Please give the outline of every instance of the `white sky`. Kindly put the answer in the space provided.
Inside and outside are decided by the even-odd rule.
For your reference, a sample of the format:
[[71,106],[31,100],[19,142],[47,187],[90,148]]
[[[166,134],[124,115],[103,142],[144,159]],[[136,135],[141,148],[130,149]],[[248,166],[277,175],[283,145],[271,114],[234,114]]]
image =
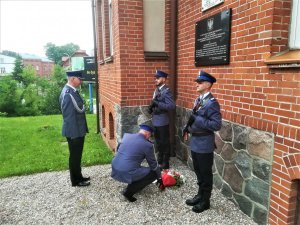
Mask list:
[[80,49],[85,50],[90,55],[93,48],[93,30],[92,11],[91,0],[0,0],[0,51],[7,50],[19,53],[24,53],[35,54],[39,56],[45,56],[44,46],[49,42],[59,46],[69,43],[73,43],[79,45]]

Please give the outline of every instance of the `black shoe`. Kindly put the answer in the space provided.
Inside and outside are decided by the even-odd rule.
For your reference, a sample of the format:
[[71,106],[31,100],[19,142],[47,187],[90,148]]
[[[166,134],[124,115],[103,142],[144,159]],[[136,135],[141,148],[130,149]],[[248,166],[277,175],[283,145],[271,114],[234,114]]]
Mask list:
[[131,195],[127,193],[126,189],[122,191],[121,194],[130,202],[135,202],[137,199]]
[[192,211],[197,213],[201,213],[202,212],[209,209],[210,207],[210,202],[209,200],[207,201],[201,201],[196,205],[193,206]]
[[76,186],[80,187],[89,186],[90,184],[90,182],[86,181],[80,181],[80,182],[73,184],[72,185],[72,186]]
[[90,177],[82,177],[82,179],[80,180],[85,181],[90,181]]
[[194,198],[188,199],[186,200],[186,204],[190,206],[193,206],[198,204],[201,200],[201,195],[197,195],[193,197]]

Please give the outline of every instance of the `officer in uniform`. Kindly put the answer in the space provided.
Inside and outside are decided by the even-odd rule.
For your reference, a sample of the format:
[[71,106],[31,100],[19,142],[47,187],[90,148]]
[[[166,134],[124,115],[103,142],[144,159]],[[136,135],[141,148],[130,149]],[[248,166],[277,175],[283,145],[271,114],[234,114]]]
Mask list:
[[67,71],[68,81],[64,87],[60,95],[59,100],[63,117],[62,134],[67,139],[69,148],[69,163],[70,177],[72,186],[86,186],[90,185],[90,177],[83,177],[81,171],[81,163],[82,153],[84,145],[84,141],[86,133],[88,133],[87,121],[86,120],[85,109],[83,100],[76,89],[81,85],[82,81],[82,71]]
[[215,145],[215,140],[214,131],[217,131],[221,129],[222,121],[220,110],[220,106],[217,100],[212,95],[210,91],[213,84],[217,81],[213,76],[203,71],[200,71],[199,75],[195,81],[197,84],[196,86],[200,96],[195,99],[193,111],[186,126],[183,131],[185,138],[189,132],[191,135],[190,146],[194,170],[197,176],[198,192],[193,198],[185,200],[187,205],[193,206],[192,210],[197,213],[199,213],[210,208],[210,200],[213,184],[213,178],[212,169]]
[[[150,184],[157,179],[158,181],[157,183],[161,191],[164,187],[161,178],[161,173],[154,152],[153,143],[149,141],[149,139],[153,132],[153,128],[149,122],[140,125],[140,129],[138,133],[133,134],[125,133],[122,140],[117,149],[116,155],[112,161],[112,171],[111,176],[116,180],[121,182],[128,183],[127,188],[124,189],[122,193],[123,195],[128,201],[133,202],[137,200],[133,195],[141,190],[145,187]],[[145,158],[150,167],[140,166]]]
[[156,85],[157,87],[154,92],[152,101],[149,106],[148,111],[152,116],[152,121],[154,128],[154,135],[157,147],[158,155],[158,163],[161,165],[162,169],[169,169],[170,146],[169,121],[168,111],[175,109],[175,105],[176,106],[169,88],[166,85],[166,81],[168,74],[160,70],[156,70],[155,78]]

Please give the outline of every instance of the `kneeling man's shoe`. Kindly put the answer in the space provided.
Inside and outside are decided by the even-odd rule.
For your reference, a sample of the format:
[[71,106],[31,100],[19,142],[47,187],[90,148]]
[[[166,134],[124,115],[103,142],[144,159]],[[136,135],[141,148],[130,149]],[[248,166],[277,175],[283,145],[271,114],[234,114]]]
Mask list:
[[86,181],[81,181],[75,184],[72,184],[72,186],[76,186],[80,187],[89,186],[90,184],[90,182]]
[[130,202],[134,202],[137,200],[134,196],[133,198],[133,195],[128,194],[126,190],[126,189],[122,191],[121,194]]
[[201,195],[197,195],[192,198],[186,200],[186,204],[190,206],[193,206],[197,204],[201,201]]
[[192,211],[196,213],[200,213],[204,211],[209,209],[210,207],[210,201],[200,201],[200,203],[197,203],[199,204],[193,206]]

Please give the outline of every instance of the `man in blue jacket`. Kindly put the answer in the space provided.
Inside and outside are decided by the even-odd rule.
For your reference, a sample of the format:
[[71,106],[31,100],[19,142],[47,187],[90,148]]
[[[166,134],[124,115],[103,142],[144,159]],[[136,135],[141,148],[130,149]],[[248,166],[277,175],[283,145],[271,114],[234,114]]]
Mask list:
[[152,121],[154,128],[154,135],[156,143],[158,154],[158,163],[161,165],[162,169],[169,169],[170,145],[169,122],[169,118],[168,111],[175,109],[175,105],[176,106],[169,88],[166,86],[166,82],[168,74],[160,70],[156,70],[155,76],[155,80],[157,88],[155,90],[153,95],[153,99],[149,107],[149,113],[152,114]]
[[[122,193],[128,201],[133,202],[137,200],[133,195],[141,190],[145,187],[150,184],[157,179],[158,181],[159,187],[162,191],[164,188],[161,178],[161,173],[155,155],[153,145],[149,140],[149,139],[153,132],[153,129],[151,125],[145,123],[145,124],[140,125],[140,129],[138,133],[133,134],[125,133],[122,140],[117,149],[117,153],[112,162],[112,171],[111,175],[115,180],[126,183],[128,184]],[[150,167],[140,166],[145,158]]]
[[82,154],[84,143],[85,136],[88,131],[84,104],[83,100],[76,89],[81,85],[82,81],[82,71],[67,71],[68,83],[64,87],[60,95],[59,100],[63,117],[62,135],[67,138],[69,149],[69,163],[70,177],[72,186],[86,186],[90,185],[90,177],[83,177],[81,171],[81,162]]
[[220,110],[220,106],[217,100],[212,95],[210,91],[213,84],[217,81],[213,76],[203,71],[201,71],[195,81],[197,84],[196,86],[200,96],[195,99],[193,111],[186,126],[183,131],[185,138],[187,137],[187,132],[191,134],[190,146],[194,170],[197,176],[198,192],[193,198],[185,200],[187,205],[193,206],[192,210],[197,213],[199,213],[210,208],[210,200],[213,184],[213,178],[212,169],[215,145],[215,138],[214,131],[217,131],[221,129],[222,121]]

